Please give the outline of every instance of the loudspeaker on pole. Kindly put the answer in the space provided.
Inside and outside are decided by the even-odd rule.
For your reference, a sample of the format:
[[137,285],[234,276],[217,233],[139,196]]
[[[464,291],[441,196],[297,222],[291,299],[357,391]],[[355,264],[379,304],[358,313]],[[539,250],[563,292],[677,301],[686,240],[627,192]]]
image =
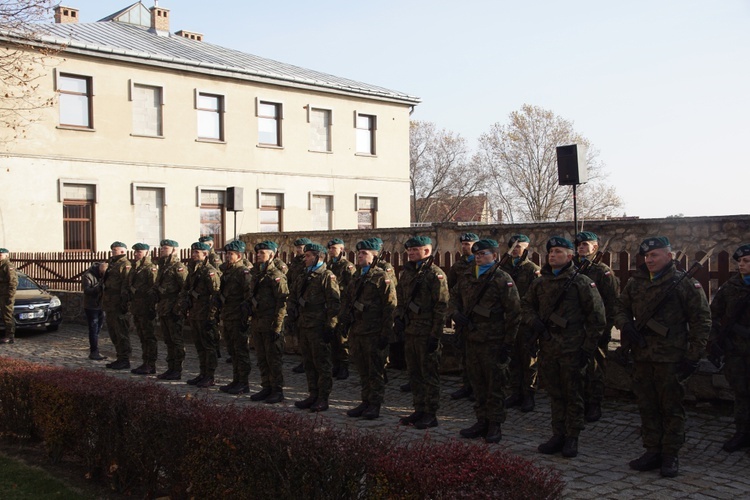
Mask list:
[[574,145],[559,146],[556,148],[558,168],[559,185],[576,185],[586,183],[588,179],[586,156],[587,150],[585,145],[581,145],[573,144]]
[[226,191],[226,211],[243,211],[243,187],[229,187]]

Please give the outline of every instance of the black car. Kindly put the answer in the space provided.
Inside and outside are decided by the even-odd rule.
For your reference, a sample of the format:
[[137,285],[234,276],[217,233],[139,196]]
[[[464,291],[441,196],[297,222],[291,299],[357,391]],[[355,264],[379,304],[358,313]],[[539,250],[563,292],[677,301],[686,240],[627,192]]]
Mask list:
[[38,284],[31,278],[20,272],[17,272],[18,280],[18,286],[15,297],[14,318],[17,328],[36,327],[44,327],[49,331],[57,331],[62,321],[62,307],[60,299],[56,296],[48,292],[46,287]]

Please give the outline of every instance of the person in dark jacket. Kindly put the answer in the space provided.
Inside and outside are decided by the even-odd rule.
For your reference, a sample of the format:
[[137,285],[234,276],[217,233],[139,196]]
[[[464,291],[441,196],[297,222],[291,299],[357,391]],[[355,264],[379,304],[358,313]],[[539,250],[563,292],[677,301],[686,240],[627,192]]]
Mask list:
[[89,359],[98,361],[106,359],[106,356],[102,356],[99,352],[98,345],[98,340],[100,332],[105,320],[105,315],[102,308],[102,279],[108,267],[108,262],[94,262],[83,275],[82,280],[84,299],[83,304],[88,326],[90,350]]

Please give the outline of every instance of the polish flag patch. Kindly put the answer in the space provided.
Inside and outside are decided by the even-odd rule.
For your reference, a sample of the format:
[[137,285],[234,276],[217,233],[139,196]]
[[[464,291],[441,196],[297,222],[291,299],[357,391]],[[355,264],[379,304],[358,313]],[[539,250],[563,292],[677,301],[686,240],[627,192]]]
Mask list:
[[702,287],[702,286],[699,282],[695,281],[697,282],[694,282],[694,288],[699,289],[703,288]]
[[590,282],[590,287],[593,288],[597,288],[596,284],[593,281],[591,284]]
[[514,285],[515,284],[511,281],[507,282],[506,283],[507,287],[513,287]]
[[280,277],[278,277],[276,278],[275,279],[276,282],[280,282]]
[[443,278],[444,280],[444,276],[442,274],[438,274],[437,277],[437,278],[442,280]]

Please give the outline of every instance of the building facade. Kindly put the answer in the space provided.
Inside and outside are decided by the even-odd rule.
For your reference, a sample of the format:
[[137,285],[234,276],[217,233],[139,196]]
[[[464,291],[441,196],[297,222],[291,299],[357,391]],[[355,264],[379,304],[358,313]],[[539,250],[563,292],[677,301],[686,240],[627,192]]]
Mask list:
[[[136,3],[96,23],[79,23],[76,9],[56,7],[55,23],[40,29],[40,40],[63,49],[38,68],[37,92],[56,98],[22,138],[0,141],[0,243],[17,251],[103,250],[114,240],[154,244],[166,237],[188,243],[211,233],[219,243],[243,233],[395,227],[409,226],[409,114],[420,99],[406,94],[281,63],[206,43],[199,32],[169,32],[169,10]],[[0,32],[0,46],[6,51],[13,33]]]

